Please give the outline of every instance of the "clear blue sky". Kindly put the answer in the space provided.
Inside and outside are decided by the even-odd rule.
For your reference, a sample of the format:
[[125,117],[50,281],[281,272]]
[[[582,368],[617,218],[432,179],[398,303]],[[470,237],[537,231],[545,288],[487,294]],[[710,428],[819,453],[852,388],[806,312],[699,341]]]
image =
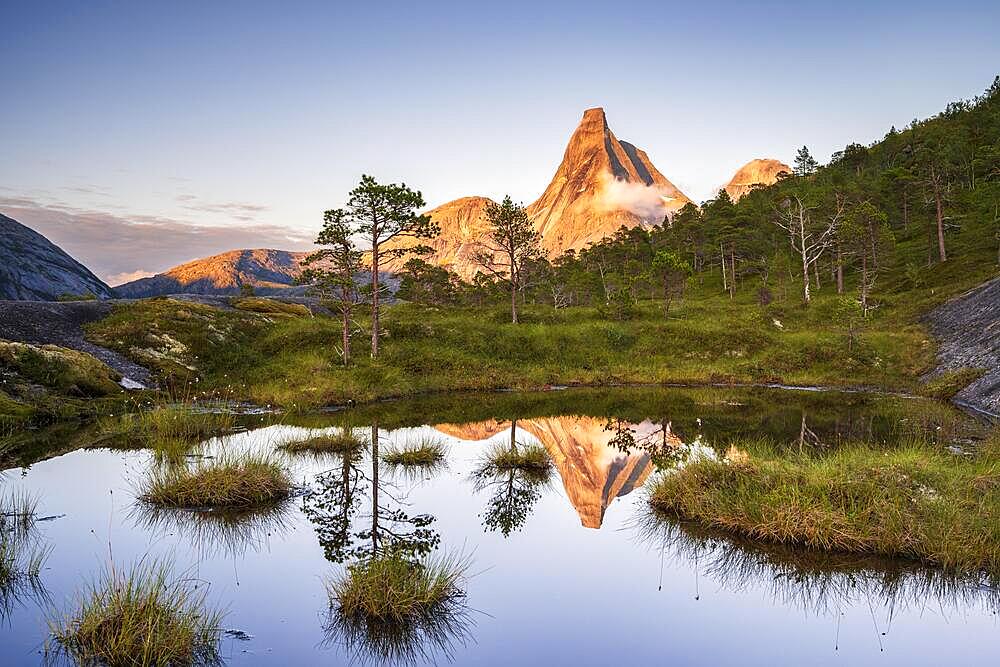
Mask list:
[[[707,198],[750,158],[772,156],[789,162],[796,147],[807,144],[821,161],[850,141],[871,142],[890,127],[938,112],[947,102],[981,93],[1000,70],[1000,2],[924,2],[833,3],[651,2],[272,3],[0,2],[0,84],[0,210],[49,232],[102,275],[160,270],[188,255],[203,254],[214,246],[191,244],[116,262],[124,249],[101,241],[100,215],[107,215],[107,234],[132,221],[160,224],[181,235],[187,225],[233,227],[233,235],[212,236],[214,245],[245,246],[239,228],[281,244],[284,226],[294,230],[286,245],[298,245],[318,227],[323,209],[339,205],[363,172],[420,188],[431,206],[472,193],[532,201],[545,187],[584,108],[603,105],[615,134],[645,149],[660,170],[696,201]],[[46,221],[45,212],[89,216],[86,236]]]

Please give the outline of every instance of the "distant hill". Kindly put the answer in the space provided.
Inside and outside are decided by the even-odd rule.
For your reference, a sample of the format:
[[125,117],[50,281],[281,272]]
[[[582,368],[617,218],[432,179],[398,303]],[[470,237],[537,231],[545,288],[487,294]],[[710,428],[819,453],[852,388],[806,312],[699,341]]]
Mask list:
[[[425,213],[440,227],[440,235],[431,239],[417,239],[407,238],[390,242],[386,248],[411,247],[415,245],[426,245],[433,249],[432,253],[421,258],[428,262],[448,269],[456,273],[464,279],[471,280],[480,268],[474,258],[476,253],[483,251],[483,243],[489,230],[489,224],[485,214],[486,206],[494,202],[486,197],[475,196],[455,199]],[[390,271],[400,271],[410,256],[405,256],[385,263],[385,268]]]
[[302,272],[301,263],[308,253],[268,249],[239,249],[192,261],[151,277],[139,279],[114,287],[115,294],[123,298],[140,298],[170,294],[183,293],[213,295],[232,295],[239,294],[243,285],[252,286],[256,294],[296,294],[304,289],[294,283]]
[[743,196],[755,188],[768,186],[776,183],[781,174],[790,175],[793,171],[788,165],[774,159],[754,159],[742,166],[734,175],[725,188],[731,199],[735,202],[739,201]]
[[114,297],[111,288],[80,263],[39,233],[0,213],[0,300],[28,300],[53,301],[65,296],[82,296],[90,294],[102,299]]

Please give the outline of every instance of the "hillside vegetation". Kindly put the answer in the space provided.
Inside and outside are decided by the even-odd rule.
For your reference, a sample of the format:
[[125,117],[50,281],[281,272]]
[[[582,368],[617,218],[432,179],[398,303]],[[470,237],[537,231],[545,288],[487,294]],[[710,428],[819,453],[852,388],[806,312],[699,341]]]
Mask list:
[[[918,392],[935,364],[935,346],[920,318],[935,305],[998,274],[1000,209],[1000,83],[995,83],[983,96],[950,105],[939,115],[890,132],[872,146],[849,145],[826,166],[818,166],[803,146],[792,173],[771,186],[754,189],[734,204],[724,191],[701,207],[685,206],[663,227],[625,229],[599,243],[554,259],[525,255],[512,289],[510,276],[478,274],[472,283],[415,258],[404,264],[398,304],[384,307],[378,328],[383,342],[377,359],[370,358],[371,312],[350,271],[326,284],[337,287],[321,293],[338,317],[312,316],[308,309],[258,298],[234,301],[235,310],[159,298],[119,305],[111,316],[88,326],[88,338],[154,370],[172,396],[213,395],[296,409],[445,390],[529,389],[561,384],[684,383],[774,383],[861,386]],[[946,399],[983,371],[969,367],[935,380],[925,392]],[[354,353],[349,366],[343,365],[343,321]],[[344,228],[345,259],[357,259]],[[510,324],[510,307],[520,310],[520,323]]]

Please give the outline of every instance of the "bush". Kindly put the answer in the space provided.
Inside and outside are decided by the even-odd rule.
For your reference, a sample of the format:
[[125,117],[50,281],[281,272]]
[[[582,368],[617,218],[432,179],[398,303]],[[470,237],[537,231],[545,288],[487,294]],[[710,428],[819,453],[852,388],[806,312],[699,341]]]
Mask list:
[[413,466],[433,466],[443,461],[447,452],[446,446],[440,441],[429,439],[420,442],[396,449],[389,450],[382,455],[382,460],[390,465]]
[[391,551],[348,567],[346,576],[327,582],[327,591],[332,605],[337,605],[341,614],[380,622],[399,623],[412,623],[433,614],[439,608],[465,596],[459,585],[467,564],[455,558],[429,559],[414,563],[398,551]]

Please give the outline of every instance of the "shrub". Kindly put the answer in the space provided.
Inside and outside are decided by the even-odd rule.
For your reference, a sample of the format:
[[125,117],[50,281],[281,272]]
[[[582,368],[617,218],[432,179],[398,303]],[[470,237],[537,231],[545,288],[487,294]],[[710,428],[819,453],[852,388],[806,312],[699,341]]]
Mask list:
[[27,380],[70,395],[97,397],[120,393],[122,389],[118,382],[120,375],[88,353],[53,345],[32,345],[24,343],[0,341],[0,368],[6,368]]

